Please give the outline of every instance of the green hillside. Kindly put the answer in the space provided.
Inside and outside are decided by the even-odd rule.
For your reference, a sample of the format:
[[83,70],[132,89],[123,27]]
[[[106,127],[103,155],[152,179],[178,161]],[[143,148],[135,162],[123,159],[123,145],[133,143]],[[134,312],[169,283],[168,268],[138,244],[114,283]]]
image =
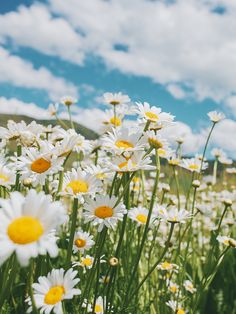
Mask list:
[[[25,121],[28,125],[31,121],[35,120],[36,122],[46,126],[49,125],[54,125],[58,124],[56,120],[45,120],[37,119],[22,115],[1,114],[0,114],[0,126],[6,127],[7,125],[7,121],[9,120],[13,120],[16,122]],[[75,130],[86,138],[92,140],[96,139],[98,137],[97,133],[96,133],[90,129],[83,126],[82,125],[75,122],[74,121]],[[69,127],[69,121],[65,120],[61,120]]]

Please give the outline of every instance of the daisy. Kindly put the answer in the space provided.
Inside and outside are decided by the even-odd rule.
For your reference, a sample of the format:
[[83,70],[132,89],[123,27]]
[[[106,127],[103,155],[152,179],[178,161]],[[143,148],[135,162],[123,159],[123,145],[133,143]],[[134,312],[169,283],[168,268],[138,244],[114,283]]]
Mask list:
[[215,111],[212,111],[207,114],[210,119],[213,123],[217,123],[225,118],[225,115],[223,113]]
[[124,128],[122,128],[118,130],[113,128],[112,132],[108,132],[108,134],[103,137],[103,145],[105,149],[109,151],[114,152],[119,155],[126,152],[132,152],[138,150],[143,150],[144,148],[144,143],[142,139],[141,140],[142,135],[143,134],[139,132],[133,133],[130,129],[122,127]]
[[77,266],[82,266],[84,269],[85,272],[85,269],[91,269],[93,265],[94,261],[94,258],[92,256],[88,255],[87,255],[83,257],[81,257],[81,261],[80,262],[76,262],[72,265]]
[[74,130],[70,129],[72,130],[68,130],[66,135],[61,141],[57,141],[55,147],[53,151],[56,156],[61,157],[65,157],[69,155],[80,140],[80,137]]
[[171,281],[170,280],[168,288],[171,293],[176,294],[179,290],[179,286],[175,283]]
[[3,264],[5,260],[7,260],[14,251],[19,262],[23,267],[27,265],[31,257],[37,257],[39,254],[44,255],[48,252],[51,257],[57,256],[58,250],[56,243],[55,230],[58,226],[65,222],[66,218],[64,209],[60,203],[51,201],[51,196],[47,195],[42,192],[38,193],[34,190],[30,190],[25,198],[20,192],[12,192],[9,199],[0,199],[0,205],[2,208],[0,212],[0,243],[1,247],[0,256],[0,264]]
[[224,236],[222,236],[218,235],[216,239],[217,239],[219,243],[222,243],[227,246],[231,246],[235,248],[236,248],[236,240],[230,237]]
[[42,145],[40,150],[33,148],[25,148],[22,152],[22,156],[18,157],[15,161],[16,161],[16,166],[15,164],[16,169],[20,172],[22,179],[28,178],[32,179],[32,183],[35,187],[38,184],[44,185],[46,180],[47,176],[55,173],[62,169],[63,158],[58,158],[53,152],[53,148],[45,142],[41,144],[45,144],[47,145]]
[[171,301],[166,302],[167,306],[168,306],[173,310],[175,314],[186,314],[186,310],[185,312],[184,310],[180,304],[175,301],[169,300]]
[[7,165],[1,164],[0,165],[0,186],[3,186],[8,188],[15,183],[16,177],[16,172],[10,169]]
[[[81,279],[76,278],[77,272],[72,269],[66,270],[62,269],[54,269],[46,276],[40,276],[38,279],[38,283],[35,283],[32,285],[33,289],[33,294],[36,308],[40,310],[40,313],[44,313],[47,314],[52,312],[56,314],[62,314],[63,312],[62,302],[65,300],[72,299],[74,296],[82,294],[81,293],[80,289],[76,288],[75,287]],[[31,304],[30,299],[26,299],[30,306]],[[29,310],[32,311],[32,305]]]
[[163,270],[166,271],[171,271],[178,272],[178,265],[165,261],[157,265],[157,269]]
[[76,103],[77,101],[78,100],[70,96],[65,96],[63,97],[62,97],[60,101],[61,103],[62,104],[69,107],[70,106]]
[[84,171],[83,172],[80,168],[78,169],[73,169],[65,174],[63,182],[63,186],[61,194],[64,195],[69,195],[79,199],[81,201],[79,202],[84,202],[84,196],[92,195],[93,196],[100,190],[101,184],[94,176]]
[[203,164],[199,158],[190,158],[188,159],[182,159],[180,166],[181,166],[186,169],[192,171],[190,172],[195,172],[199,173],[201,169],[201,162],[202,164],[202,170],[205,170],[207,167],[207,163],[203,162]]
[[86,172],[94,176],[99,180],[103,180],[109,177],[111,175],[107,172],[109,172],[109,169],[107,168],[102,168],[101,165],[97,165],[91,164],[91,162],[90,161],[90,165],[86,166],[85,169]]
[[115,116],[113,110],[107,110],[102,120],[102,124],[100,129],[101,131],[101,133],[106,133],[104,132],[112,131],[112,128],[117,128],[121,126],[122,124],[122,120],[124,115],[120,113],[119,114],[117,111]]
[[84,154],[90,151],[91,151],[92,147],[92,145],[90,141],[85,139],[85,137],[79,134],[77,136],[77,140],[75,145],[74,147],[74,151],[78,152],[76,153],[82,152]]
[[0,138],[4,141],[8,141],[15,140],[20,144],[24,146],[32,146],[37,140],[42,132],[43,128],[44,127],[40,125],[33,121],[28,125],[23,121],[22,120],[19,124],[11,120],[9,120],[7,124],[7,128],[1,127],[0,128]]
[[140,103],[136,103],[138,108],[137,107],[137,111],[136,111],[139,116],[147,121],[153,122],[157,122],[159,120],[159,116],[161,112],[161,108],[159,108],[155,106],[150,106],[150,104],[146,102],[143,103],[145,104]]
[[124,172],[133,172],[139,170],[151,170],[156,169],[154,168],[156,167],[151,165],[152,161],[150,157],[146,156],[148,157],[143,158],[145,153],[141,152],[135,152],[134,154],[129,157],[117,156],[112,162],[109,166],[111,170],[121,173]]
[[169,145],[166,139],[163,138],[160,134],[156,133],[153,131],[147,131],[146,133],[145,131],[144,137],[147,141],[150,147],[157,149],[159,151],[160,148],[160,152],[167,150]]
[[80,230],[75,234],[73,244],[73,252],[76,253],[79,251],[82,253],[84,253],[85,250],[89,250],[95,243],[93,240],[93,236],[88,233],[89,232],[84,232],[81,230]]
[[159,215],[162,220],[165,221],[172,223],[185,223],[187,218],[188,220],[191,216],[191,214],[187,211],[184,209],[182,209],[178,210],[178,208],[172,206],[172,207],[167,210],[168,209],[163,208],[162,211],[159,211]]
[[116,204],[117,200],[113,195],[110,199],[107,195],[105,196],[101,195],[96,197],[96,200],[91,199],[87,201],[84,206],[85,210],[83,214],[85,219],[85,222],[92,222],[93,225],[98,225],[98,232],[103,231],[101,230],[105,227],[114,229],[118,221],[123,219],[124,214],[127,212],[124,205],[122,204]]
[[99,314],[103,314],[104,312],[105,304],[103,303],[105,303],[102,297],[100,295],[96,300],[95,304],[94,313]]
[[[136,221],[139,226],[144,225],[146,224],[148,216],[149,211],[146,208],[139,206],[140,207],[132,208],[128,211],[128,216],[131,220]],[[150,220],[151,224],[154,219],[154,215],[152,215]]]
[[59,105],[57,103],[55,104],[50,104],[48,108],[49,115],[52,117],[56,116],[57,114]]
[[120,92],[116,93],[108,93],[108,92],[103,94],[104,102],[107,104],[115,106],[120,105],[122,105],[130,102],[130,99],[128,95],[125,95]]
[[194,294],[192,293],[196,292],[196,288],[194,288],[193,283],[189,280],[185,280],[183,284],[185,289],[191,293]]

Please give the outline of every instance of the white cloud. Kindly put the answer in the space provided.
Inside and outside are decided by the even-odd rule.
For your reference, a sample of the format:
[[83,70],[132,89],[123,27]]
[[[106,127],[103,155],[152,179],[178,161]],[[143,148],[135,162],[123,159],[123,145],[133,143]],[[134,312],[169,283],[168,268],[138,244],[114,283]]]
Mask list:
[[31,88],[40,89],[46,91],[49,95],[52,100],[58,100],[58,98],[66,94],[72,95],[77,97],[77,89],[74,84],[67,82],[64,78],[54,76],[49,70],[44,67],[41,67],[37,69],[33,67],[32,63],[17,56],[11,54],[4,48],[0,47],[0,58],[1,62],[0,73],[0,82],[5,82],[10,83],[16,86],[27,88]]
[[[185,85],[191,92],[190,94],[201,100],[209,97],[217,101],[221,101],[236,90],[236,78],[234,70],[236,66],[236,40],[235,36],[236,22],[236,6],[229,0],[216,1],[194,0],[177,0],[172,3],[168,1],[124,0],[113,0],[109,1],[95,0],[86,1],[68,0],[50,0],[52,11],[66,17],[74,27],[85,34],[84,49],[100,56],[110,68],[116,68],[125,73],[148,76],[156,82],[166,85],[172,83]],[[220,14],[213,12],[217,5],[226,5],[226,14]],[[128,46],[128,51],[121,51],[114,48],[116,43]]]
[[179,86],[175,84],[168,84],[167,87],[167,89],[171,95],[175,97],[177,99],[182,99],[186,97],[186,94],[184,90]]
[[236,117],[236,95],[233,95],[226,99],[225,104],[230,110],[232,114]]
[[35,118],[39,119],[49,119],[49,113],[44,109],[39,107],[34,103],[26,103],[15,98],[12,98],[8,99],[4,97],[0,97],[0,113],[3,114],[24,115]]
[[34,4],[30,7],[20,6],[16,12],[10,12],[0,16],[0,40],[3,41],[7,38],[11,38],[14,42],[14,43],[19,45],[33,48],[48,55],[54,56],[58,56],[63,59],[68,61],[72,61],[75,63],[81,64],[83,60],[84,54],[82,50],[82,38],[70,25],[66,20],[58,17],[53,17],[47,9],[47,7],[39,4]]

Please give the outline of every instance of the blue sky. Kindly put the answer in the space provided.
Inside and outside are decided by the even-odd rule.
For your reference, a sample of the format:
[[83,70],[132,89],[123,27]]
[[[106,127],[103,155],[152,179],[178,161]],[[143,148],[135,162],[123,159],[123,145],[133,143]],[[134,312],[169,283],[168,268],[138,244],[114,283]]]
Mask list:
[[[207,113],[212,110],[219,110],[225,112],[230,125],[230,131],[235,130],[236,98],[236,80],[231,70],[236,63],[234,52],[236,41],[229,28],[234,26],[236,14],[236,6],[227,0],[217,1],[182,1],[114,0],[106,2],[102,0],[80,1],[71,0],[27,1],[1,1],[0,8],[0,59],[3,65],[0,82],[0,96],[7,100],[14,98],[24,103],[33,103],[46,109],[50,102],[59,100],[61,93],[70,92],[79,98],[79,108],[105,108],[98,99],[105,91],[127,93],[133,101],[145,101],[161,107],[164,111],[171,112],[178,120],[191,127],[194,132],[203,133],[208,124]],[[232,145],[230,141],[225,147],[229,152]],[[219,146],[225,140],[222,139],[215,144]]]

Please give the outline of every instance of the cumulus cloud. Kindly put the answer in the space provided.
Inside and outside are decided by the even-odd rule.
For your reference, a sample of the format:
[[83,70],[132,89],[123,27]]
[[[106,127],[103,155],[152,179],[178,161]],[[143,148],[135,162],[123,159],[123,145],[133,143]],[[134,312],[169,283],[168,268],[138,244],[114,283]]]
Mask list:
[[52,100],[58,100],[58,98],[66,94],[69,94],[77,97],[77,90],[76,86],[71,83],[67,82],[64,78],[54,76],[49,70],[44,67],[41,67],[37,69],[30,62],[19,57],[11,54],[4,48],[0,47],[0,58],[1,62],[0,73],[0,82],[6,82],[20,87],[38,89],[46,91],[49,95]]
[[236,117],[236,95],[235,95],[228,97],[225,102],[225,104],[229,109],[234,116]]
[[[220,102],[236,90],[236,78],[234,69],[236,65],[236,41],[235,37],[236,21],[236,5],[228,0],[215,1],[195,0],[157,1],[135,0],[113,0],[109,1],[95,0],[87,1],[67,0],[50,0],[51,10],[63,16],[72,24],[75,29],[84,32],[84,49],[100,56],[109,67],[118,69],[123,72],[150,77],[154,81],[164,85],[173,84],[169,89],[173,96],[184,97],[182,90],[177,89],[178,83],[190,90],[190,95],[201,100],[209,97]],[[224,14],[220,14],[217,10],[218,6],[222,6],[226,9]],[[117,44],[124,46],[127,49],[116,49]]]
[[82,38],[70,25],[65,19],[57,17],[53,17],[46,7],[37,3],[29,7],[20,6],[17,11],[9,12],[3,15],[0,15],[0,41],[4,42],[6,38],[11,38],[14,42],[14,43],[19,45],[33,48],[42,53],[53,56],[58,56],[62,59],[73,62],[78,64],[82,63],[84,55],[82,47]]
[[42,108],[41,108],[34,103],[26,103],[18,99],[14,98],[12,98],[8,99],[4,97],[0,97],[0,113],[3,114],[23,115],[35,118],[46,119],[50,117],[48,111]]

